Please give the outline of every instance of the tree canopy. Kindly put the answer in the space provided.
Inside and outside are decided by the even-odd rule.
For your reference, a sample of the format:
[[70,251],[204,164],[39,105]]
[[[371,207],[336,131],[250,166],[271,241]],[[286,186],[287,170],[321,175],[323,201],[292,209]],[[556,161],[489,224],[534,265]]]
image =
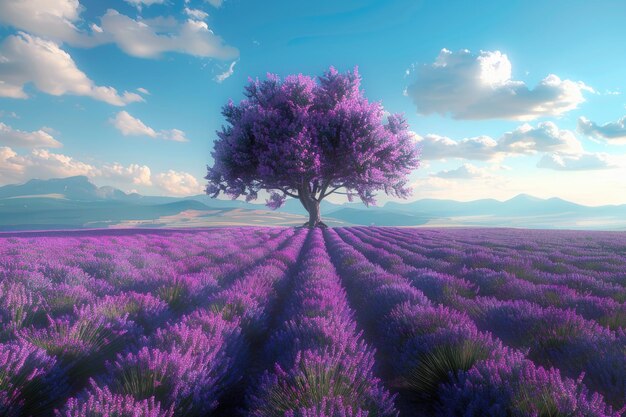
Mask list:
[[268,207],[275,209],[281,206],[289,196],[298,199],[309,214],[309,226],[321,225],[319,203],[333,193],[345,194],[351,202],[355,196],[367,205],[375,203],[375,192],[382,191],[389,195],[405,198],[411,193],[407,183],[408,174],[419,166],[418,153],[407,124],[400,114],[386,114],[380,102],[368,102],[360,88],[360,77],[357,70],[341,74],[332,68],[316,79],[302,75],[291,75],[282,80],[278,76],[269,74],[266,80],[250,80],[245,89],[245,99],[238,104],[231,101],[223,107],[222,113],[227,123],[218,133],[212,154],[215,164],[208,168],[206,193],[214,197],[222,193],[234,198],[245,196],[246,201],[256,200],[261,189],[269,192]]

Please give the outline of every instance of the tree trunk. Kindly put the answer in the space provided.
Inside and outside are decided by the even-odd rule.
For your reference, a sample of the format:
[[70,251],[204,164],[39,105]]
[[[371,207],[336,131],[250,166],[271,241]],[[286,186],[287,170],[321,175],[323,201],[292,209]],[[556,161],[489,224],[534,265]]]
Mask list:
[[313,200],[308,203],[307,209],[309,213],[309,219],[308,226],[312,228],[321,225],[320,205],[318,201]]
[[320,202],[311,196],[304,194],[301,190],[299,199],[309,215],[309,220],[302,226],[311,228],[316,227],[327,227],[321,220],[320,206]]

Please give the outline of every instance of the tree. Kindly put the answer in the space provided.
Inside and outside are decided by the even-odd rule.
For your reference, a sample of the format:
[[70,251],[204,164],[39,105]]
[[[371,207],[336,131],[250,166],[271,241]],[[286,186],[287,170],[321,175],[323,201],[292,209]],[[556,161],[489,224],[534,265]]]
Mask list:
[[223,107],[222,113],[227,123],[218,133],[213,152],[214,165],[208,168],[206,193],[213,197],[223,193],[233,198],[245,196],[246,201],[255,200],[262,189],[268,192],[267,206],[273,209],[280,207],[288,197],[298,199],[309,214],[308,227],[323,226],[320,215],[320,201],[332,194],[345,194],[351,202],[356,195],[367,205],[375,203],[375,192],[381,190],[389,195],[405,198],[411,194],[406,182],[408,174],[419,166],[418,153],[407,124],[401,115],[388,115],[384,124],[385,115],[381,103],[369,103],[360,89],[360,77],[356,70],[341,75],[332,67],[317,79],[301,75],[288,76],[283,80],[270,73],[264,81],[250,79],[244,93],[246,98],[236,105],[231,101]]

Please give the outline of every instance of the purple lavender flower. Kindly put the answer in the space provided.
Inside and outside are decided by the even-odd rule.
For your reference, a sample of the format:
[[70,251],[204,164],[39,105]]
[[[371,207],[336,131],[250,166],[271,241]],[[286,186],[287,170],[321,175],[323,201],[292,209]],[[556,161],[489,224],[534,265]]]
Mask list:
[[6,416],[12,416],[31,415],[42,412],[49,408],[53,402],[60,398],[66,393],[67,385],[57,365],[57,361],[42,349],[26,342],[14,342],[6,344],[0,344],[0,414]]
[[138,401],[131,395],[118,394],[112,393],[108,386],[100,387],[92,380],[91,387],[86,394],[78,398],[74,397],[69,399],[63,409],[56,412],[56,417],[108,417],[112,416],[121,417],[174,417],[174,412],[173,408],[165,409],[161,405],[154,397]]
[[277,365],[272,373],[265,373],[254,395],[250,397],[250,416],[259,417],[294,415],[306,415],[314,410],[323,410],[331,404],[331,415],[339,415],[347,410],[347,415],[363,415],[394,416],[398,413],[394,410],[392,398],[379,387],[370,372],[365,371],[373,366],[373,357],[370,352],[361,350],[350,356],[342,355],[340,351],[324,351],[319,353],[304,351],[298,354],[292,367],[286,371]]

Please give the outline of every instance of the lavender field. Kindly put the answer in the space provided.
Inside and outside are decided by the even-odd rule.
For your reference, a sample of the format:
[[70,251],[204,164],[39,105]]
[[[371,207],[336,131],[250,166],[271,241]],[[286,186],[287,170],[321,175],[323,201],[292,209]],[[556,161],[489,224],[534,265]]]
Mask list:
[[626,390],[626,235],[620,233],[486,229],[407,229],[362,227],[327,229],[299,229],[248,227],[185,231],[109,231],[5,236],[0,238],[0,416],[289,416],[298,417],[472,416],[618,416],[624,413]]

